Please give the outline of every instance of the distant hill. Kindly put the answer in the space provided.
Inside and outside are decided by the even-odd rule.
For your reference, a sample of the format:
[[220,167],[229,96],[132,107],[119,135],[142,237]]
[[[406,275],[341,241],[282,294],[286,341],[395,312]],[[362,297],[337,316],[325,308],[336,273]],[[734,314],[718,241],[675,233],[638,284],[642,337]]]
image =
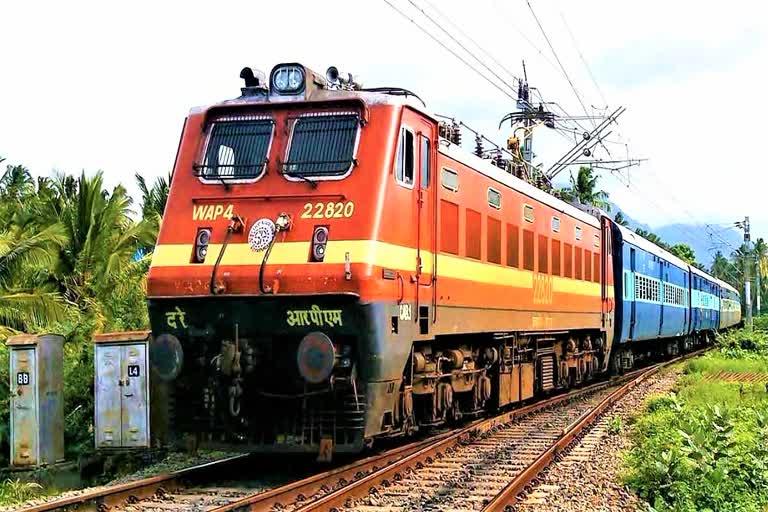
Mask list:
[[[666,225],[653,229],[648,225],[637,221],[623,211],[622,212],[632,229],[640,228],[655,233],[668,244],[684,243],[692,247],[697,257],[697,261],[709,267],[715,254],[719,249],[724,255],[729,256],[731,252],[742,244],[743,238],[741,233],[734,228],[729,228],[722,231],[717,228],[716,237],[710,237],[705,225],[678,223]],[[611,215],[621,210],[617,205],[612,204]]]

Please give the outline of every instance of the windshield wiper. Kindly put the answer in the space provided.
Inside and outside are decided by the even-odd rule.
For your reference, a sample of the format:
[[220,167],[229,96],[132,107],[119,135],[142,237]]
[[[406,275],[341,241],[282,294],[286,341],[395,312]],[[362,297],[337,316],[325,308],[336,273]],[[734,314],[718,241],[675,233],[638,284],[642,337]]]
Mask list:
[[310,188],[316,189],[318,185],[316,181],[308,179],[307,177],[301,174],[294,173],[288,172],[283,172],[283,176],[284,175],[292,177],[297,178],[307,183],[312,187]]

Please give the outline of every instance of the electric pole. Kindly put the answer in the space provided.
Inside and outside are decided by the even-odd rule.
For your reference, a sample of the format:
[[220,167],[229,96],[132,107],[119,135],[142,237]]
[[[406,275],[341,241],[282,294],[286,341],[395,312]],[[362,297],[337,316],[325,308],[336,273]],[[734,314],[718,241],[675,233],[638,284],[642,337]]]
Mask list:
[[761,263],[758,259],[759,255],[755,254],[756,282],[756,313],[758,317],[761,315]]
[[736,225],[744,230],[744,248],[743,263],[744,283],[745,297],[744,301],[745,305],[745,326],[749,329],[751,329],[753,324],[752,319],[751,283],[750,271],[752,263],[751,253],[750,249],[751,247],[749,218],[747,215],[743,222],[737,222]]

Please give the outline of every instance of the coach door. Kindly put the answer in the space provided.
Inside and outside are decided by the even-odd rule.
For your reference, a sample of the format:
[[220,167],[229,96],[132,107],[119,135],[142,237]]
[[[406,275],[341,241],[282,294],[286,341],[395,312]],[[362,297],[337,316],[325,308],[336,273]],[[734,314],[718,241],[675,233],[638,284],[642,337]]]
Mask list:
[[[630,325],[629,336],[630,340],[634,340],[635,333],[634,333],[636,321],[636,295],[633,297],[631,297],[630,308]],[[630,248],[630,267],[632,279],[635,279],[636,271],[636,251],[634,248]]]
[[417,129],[417,183],[415,196],[418,219],[417,236],[417,302],[416,320],[419,324],[419,331],[421,335],[429,334],[429,326],[436,318],[435,310],[436,302],[436,281],[434,271],[436,267],[436,235],[437,223],[436,218],[435,195],[434,171],[436,156],[436,149],[433,144],[434,140],[434,126],[421,118],[413,122]]

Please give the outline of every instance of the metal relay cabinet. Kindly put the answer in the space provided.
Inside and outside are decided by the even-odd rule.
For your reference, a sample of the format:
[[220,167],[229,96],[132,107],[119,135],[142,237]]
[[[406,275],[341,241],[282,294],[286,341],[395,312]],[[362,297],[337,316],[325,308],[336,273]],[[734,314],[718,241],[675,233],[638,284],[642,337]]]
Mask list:
[[64,460],[63,395],[62,387],[63,375],[63,336],[50,334],[42,335],[25,335],[11,336],[6,343],[10,351],[11,431],[11,466],[18,468],[25,468],[53,464]]
[[96,335],[94,339],[95,363],[95,445],[97,449],[110,448],[138,448],[150,446],[150,406],[148,350],[150,332],[131,332]]

